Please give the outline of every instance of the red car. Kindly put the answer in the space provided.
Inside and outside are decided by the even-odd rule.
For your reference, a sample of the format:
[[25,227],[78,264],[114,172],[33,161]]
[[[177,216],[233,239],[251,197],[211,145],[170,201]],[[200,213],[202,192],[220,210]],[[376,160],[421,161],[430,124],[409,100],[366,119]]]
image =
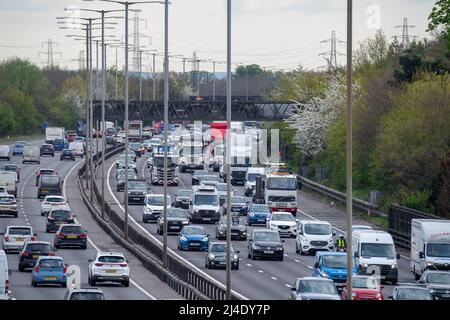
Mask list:
[[[381,291],[384,286],[379,284],[376,278],[371,276],[365,276],[355,275],[352,279],[352,300],[383,300],[383,296]],[[342,292],[342,299],[346,301],[348,292],[345,283]]]

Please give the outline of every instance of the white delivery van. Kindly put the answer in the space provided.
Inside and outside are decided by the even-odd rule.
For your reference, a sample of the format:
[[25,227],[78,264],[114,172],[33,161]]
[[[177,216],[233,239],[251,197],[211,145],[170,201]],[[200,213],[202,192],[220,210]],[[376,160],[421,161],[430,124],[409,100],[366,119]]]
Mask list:
[[306,253],[311,253],[315,254],[316,251],[334,251],[334,243],[333,236],[336,234],[332,231],[332,227],[330,223],[326,221],[306,220],[299,220],[298,225],[296,239],[296,252],[302,255]]
[[6,254],[4,250],[0,250],[0,296],[4,295],[8,295],[9,291],[9,276],[11,271],[8,268],[8,263]]
[[5,159],[9,161],[10,161],[12,156],[11,148],[7,145],[0,145],[0,159]]
[[265,168],[263,167],[249,167],[246,174],[245,179],[245,190],[244,192],[246,196],[252,196],[254,190],[256,186],[256,179],[257,177],[261,177],[263,176],[265,172]]
[[17,198],[17,174],[16,172],[8,171],[0,171],[0,186],[4,186],[9,194],[13,195]]
[[57,139],[64,139],[65,137],[65,129],[61,127],[48,127],[47,126],[46,131],[45,143],[52,144]]
[[352,232],[352,248],[354,257],[357,259],[358,269],[360,274],[371,274],[375,273],[375,276],[381,276],[381,281],[388,281],[395,285],[398,281],[398,268],[397,261],[400,257],[400,255],[396,253],[396,251],[392,236],[387,232],[379,230],[356,230]]
[[414,274],[416,279],[419,279],[425,269],[450,271],[450,220],[430,219],[411,219],[411,264],[410,269]]
[[23,157],[22,162],[23,164],[27,162],[35,162],[38,164],[40,164],[40,148],[36,146],[25,146],[23,152]]
[[80,156],[82,159],[84,155],[84,146],[82,142],[71,142],[69,145],[69,149],[73,151],[75,154],[75,156]]

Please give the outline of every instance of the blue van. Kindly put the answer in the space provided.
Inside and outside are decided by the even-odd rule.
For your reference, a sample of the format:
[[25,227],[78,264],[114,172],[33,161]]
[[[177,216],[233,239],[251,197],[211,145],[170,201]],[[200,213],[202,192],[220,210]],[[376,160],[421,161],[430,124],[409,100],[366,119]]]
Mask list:
[[[347,277],[347,252],[337,252],[317,251],[315,257],[313,272],[313,277],[322,277],[330,279],[334,281],[337,285],[346,283]],[[352,273],[355,274],[358,272],[356,258],[352,256],[353,262],[353,266]]]
[[64,149],[68,149],[69,147],[69,143],[67,139],[55,139],[53,143],[54,149],[56,151],[62,151]]

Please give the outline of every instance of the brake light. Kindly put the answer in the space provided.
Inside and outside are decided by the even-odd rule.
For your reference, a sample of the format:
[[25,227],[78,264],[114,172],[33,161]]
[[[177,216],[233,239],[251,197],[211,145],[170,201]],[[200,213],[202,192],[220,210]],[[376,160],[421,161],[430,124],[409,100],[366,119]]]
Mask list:
[[54,219],[54,218],[49,216],[47,219],[51,221],[55,220]]
[[95,263],[95,266],[99,267],[103,266],[103,263],[97,263],[99,262]]
[[28,251],[24,251],[22,254],[23,257],[28,257],[29,256],[29,252]]
[[11,201],[10,204],[15,205],[17,204],[17,201]]
[[3,237],[5,242],[9,242],[9,237],[7,235],[3,235],[5,236]]
[[54,256],[55,255],[53,251],[52,250],[49,254],[49,256]]
[[9,288],[9,280],[5,280],[5,292],[8,292]]
[[59,238],[63,238],[66,236],[62,233],[59,233],[55,236]]
[[80,238],[86,238],[87,236],[87,235],[83,233],[84,234],[80,234],[79,237]]
[[34,270],[35,270],[36,273],[39,273],[39,267],[40,266],[36,265]]
[[127,263],[123,263],[119,265],[122,267],[127,267],[128,266]]
[[36,241],[37,239],[37,237],[36,236],[32,236],[31,239],[31,241]]
[[63,273],[67,273],[67,267],[65,264],[63,268]]

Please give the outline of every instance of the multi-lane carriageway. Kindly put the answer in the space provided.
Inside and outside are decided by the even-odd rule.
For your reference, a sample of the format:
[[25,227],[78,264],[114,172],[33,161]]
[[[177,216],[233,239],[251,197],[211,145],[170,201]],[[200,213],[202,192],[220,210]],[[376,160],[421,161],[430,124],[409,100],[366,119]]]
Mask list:
[[[21,157],[14,157],[11,162],[18,163],[21,168],[21,178],[18,191],[19,218],[0,216],[0,230],[4,230],[7,225],[31,225],[39,240],[52,241],[55,234],[45,234],[45,218],[40,216],[40,201],[36,198],[35,173],[40,167],[54,168],[64,179],[64,192],[78,220],[88,231],[89,246],[87,250],[73,249],[61,249],[55,253],[62,256],[67,264],[78,265],[81,269],[81,287],[88,287],[87,278],[88,259],[92,258],[97,251],[123,251],[130,265],[132,281],[129,289],[117,285],[99,284],[107,299],[125,300],[130,299],[177,299],[181,298],[142,266],[138,260],[106,235],[91,217],[81,198],[75,176],[84,159],[77,158],[76,162],[68,161],[60,161],[58,156],[54,157],[41,157],[41,165],[29,164],[21,165]],[[243,241],[233,241],[240,252],[240,270],[232,270],[232,286],[236,292],[249,299],[288,299],[290,288],[296,277],[310,276],[312,272],[313,256],[301,256],[295,253],[295,239],[285,238],[285,261],[255,260],[247,259],[247,243]],[[17,254],[8,254],[9,268],[13,271],[9,281],[13,297],[17,299],[62,299],[67,289],[55,287],[31,287],[31,271],[22,273],[18,271]],[[345,217],[344,213],[319,201],[311,196],[299,190],[299,212],[297,217],[301,219],[320,219],[329,221],[339,233],[345,231]],[[169,235],[169,247],[200,270],[225,284],[225,270],[209,270],[204,267],[204,252],[178,252],[176,248],[176,236]],[[119,212],[123,212],[123,193],[115,192],[114,157],[106,162],[106,171],[108,175],[106,199]],[[162,241],[162,237],[157,234],[155,224],[143,224],[142,219],[143,205],[130,205],[130,223],[137,224],[142,231],[155,241]],[[409,261],[403,256],[399,263],[399,282],[415,282],[409,270]],[[168,187],[171,198],[181,188],[191,188],[191,173],[183,173],[181,177],[181,184],[177,187]],[[147,155],[137,160],[140,175],[148,179],[148,170],[146,166]],[[203,225],[214,241],[214,225]],[[160,186],[151,186],[151,193],[162,193],[164,188]],[[385,298],[392,290],[392,286],[386,285],[383,290]],[[237,194],[243,194],[243,187],[235,187]],[[356,219],[353,223],[365,223]],[[31,144],[40,145],[40,140]],[[249,227],[250,232],[255,227]]]
[[[285,257],[283,261],[259,260],[252,260],[247,258],[247,241],[232,241],[240,252],[240,270],[232,270],[232,284],[233,290],[248,299],[287,299],[292,285],[297,277],[312,276],[313,256],[302,256],[295,252],[295,239],[289,238],[284,238]],[[296,216],[300,219],[319,219],[329,221],[334,227],[337,233],[345,233],[345,217],[344,213],[319,201],[306,193],[299,191],[298,197],[300,210]],[[199,272],[205,272],[222,283],[226,283],[226,272],[222,270],[210,270],[205,268],[204,263],[205,252],[177,251],[177,235],[168,235],[168,245],[171,250],[185,259],[195,266]],[[111,204],[114,210],[123,214],[123,192],[116,192],[115,165],[116,158],[112,158],[106,161],[107,183],[107,189],[105,193],[106,201]],[[162,242],[162,237],[156,233],[156,225],[142,222],[143,205],[129,205],[130,223],[135,224],[151,239]],[[416,282],[409,270],[409,261],[403,256],[399,261],[399,282]],[[178,187],[169,187],[169,194],[173,200],[178,189],[191,189],[191,173],[181,173],[181,182]],[[149,170],[146,166],[147,155],[137,159],[137,166],[140,176],[149,182]],[[205,229],[210,235],[210,241],[215,241],[215,224],[205,224]],[[151,193],[163,194],[163,186],[151,186]],[[383,294],[386,298],[392,291],[392,285],[386,285],[383,290]],[[244,195],[243,187],[234,186],[237,195]],[[368,223],[354,219],[354,224],[366,224]],[[249,233],[255,228],[261,228],[261,226],[248,227]],[[251,197],[246,199],[251,202]]]
[[[18,218],[6,216],[0,216],[0,230],[4,231],[5,227],[9,225],[31,225],[39,240],[53,242],[54,234],[45,233],[45,218],[40,215],[41,202],[37,198],[37,188],[35,184],[35,172],[40,168],[53,168],[64,180],[64,193],[72,210],[76,215],[76,219],[87,229],[89,242],[87,250],[77,249],[60,249],[54,253],[63,257],[65,263],[71,265],[78,265],[81,270],[81,287],[89,287],[87,280],[88,259],[92,259],[97,251],[119,251],[124,253],[129,263],[132,279],[128,288],[113,284],[99,284],[98,287],[103,291],[106,298],[118,300],[139,299],[183,299],[143,267],[139,260],[118,245],[107,235],[102,230],[91,217],[81,198],[75,176],[84,159],[77,158],[75,162],[68,160],[60,161],[58,152],[54,157],[41,157],[41,164],[21,164],[22,156],[14,156],[10,162],[0,162],[0,168],[6,163],[17,163],[20,167],[21,178],[18,187],[18,205],[19,213]],[[53,286],[40,286],[35,288],[31,286],[31,268],[25,272],[18,272],[18,259],[17,254],[11,253],[7,255],[9,267],[12,271],[10,278],[10,285],[11,295],[18,300],[28,299],[57,300],[63,299],[67,289]],[[40,145],[43,141],[36,141],[29,144]]]

